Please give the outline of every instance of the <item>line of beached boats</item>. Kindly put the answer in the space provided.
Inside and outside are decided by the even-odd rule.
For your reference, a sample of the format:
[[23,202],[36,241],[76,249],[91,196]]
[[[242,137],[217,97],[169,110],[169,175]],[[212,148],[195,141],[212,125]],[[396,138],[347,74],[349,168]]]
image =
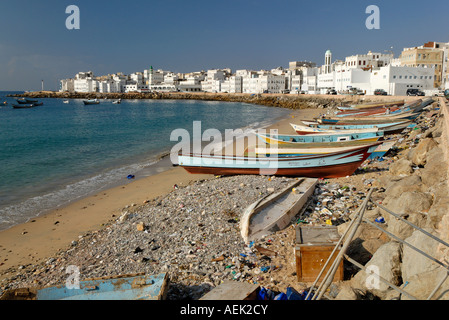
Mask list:
[[265,144],[247,148],[244,154],[239,156],[235,155],[178,154],[178,165],[193,174],[235,175],[244,174],[290,176],[317,178],[334,178],[352,175],[366,159],[380,158],[394,146],[397,141],[388,135],[400,133],[407,128],[415,127],[414,121],[425,107],[433,103],[432,97],[409,102],[399,101],[388,103],[365,104],[339,107],[339,111],[332,117],[324,116],[311,120],[301,120],[301,124],[291,124],[292,128],[296,131],[296,135],[286,134],[278,134],[274,135],[255,133]]

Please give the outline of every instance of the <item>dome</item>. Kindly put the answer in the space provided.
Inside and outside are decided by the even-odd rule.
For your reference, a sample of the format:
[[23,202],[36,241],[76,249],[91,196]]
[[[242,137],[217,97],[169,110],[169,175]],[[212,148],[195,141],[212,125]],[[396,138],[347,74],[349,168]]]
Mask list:
[[330,50],[327,50],[326,53],[326,55],[331,55],[332,54]]

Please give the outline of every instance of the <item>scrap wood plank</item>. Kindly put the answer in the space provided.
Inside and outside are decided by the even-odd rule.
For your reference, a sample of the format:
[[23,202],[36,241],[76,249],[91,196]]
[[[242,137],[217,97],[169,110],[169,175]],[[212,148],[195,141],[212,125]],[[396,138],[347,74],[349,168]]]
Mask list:
[[213,289],[208,293],[203,296],[200,300],[256,300],[259,287],[258,285],[244,282],[232,281],[226,281],[221,284]]

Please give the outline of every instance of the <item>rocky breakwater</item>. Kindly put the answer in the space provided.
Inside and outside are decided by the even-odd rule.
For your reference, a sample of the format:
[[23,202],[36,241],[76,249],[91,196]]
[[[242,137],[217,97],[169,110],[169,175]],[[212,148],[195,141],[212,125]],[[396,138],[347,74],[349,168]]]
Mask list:
[[[421,231],[423,230],[448,244],[449,198],[447,183],[448,162],[444,159],[443,149],[447,147],[442,139],[445,128],[443,114],[433,111],[424,113],[420,118],[421,124],[398,141],[399,153],[392,158],[387,171],[372,182],[378,189],[374,194],[374,200],[390,211],[416,226],[415,228],[376,205],[370,205],[365,215],[366,218],[386,230],[388,234],[366,223],[362,223],[349,249],[349,255],[369,269],[374,270],[384,279],[407,292],[401,294],[371,274],[357,268],[352,269],[355,275],[349,280],[342,283],[337,299],[357,299],[361,296],[387,300],[396,299],[415,299],[424,300],[428,298],[448,300],[449,281],[445,280],[448,270],[438,262],[448,265],[449,257],[449,248]],[[339,232],[343,233],[348,223],[339,226]]]
[[45,91],[29,93],[11,95],[13,97],[42,98],[77,99],[167,99],[190,100],[236,102],[248,103],[276,107],[286,108],[294,110],[309,108],[332,108],[345,103],[361,103],[377,101],[387,101],[398,100],[398,97],[384,96],[368,96],[370,97],[351,95],[301,95],[279,94],[255,94],[233,93],[180,92],[162,92],[140,93],[76,93]]

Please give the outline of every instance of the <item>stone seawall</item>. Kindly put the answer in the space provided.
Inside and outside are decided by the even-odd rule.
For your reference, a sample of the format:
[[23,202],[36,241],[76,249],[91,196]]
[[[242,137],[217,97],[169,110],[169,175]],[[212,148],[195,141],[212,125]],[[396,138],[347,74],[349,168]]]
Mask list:
[[331,107],[339,105],[343,103],[359,103],[380,101],[411,100],[416,99],[416,97],[382,96],[337,95],[301,95],[279,94],[254,94],[232,93],[209,93],[201,92],[193,93],[177,92],[163,93],[159,92],[149,93],[66,93],[46,91],[40,92],[32,92],[21,94],[11,96],[14,97],[43,98],[76,99],[168,99],[191,100],[216,101],[233,102],[239,102],[292,109],[301,109],[319,107]]

